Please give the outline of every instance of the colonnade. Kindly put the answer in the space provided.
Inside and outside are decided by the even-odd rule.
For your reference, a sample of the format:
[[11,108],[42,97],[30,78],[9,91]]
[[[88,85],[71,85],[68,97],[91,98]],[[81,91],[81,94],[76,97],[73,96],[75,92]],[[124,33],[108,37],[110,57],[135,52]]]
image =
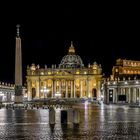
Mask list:
[[15,94],[14,90],[12,91],[7,90],[9,91],[6,90],[0,90],[0,102],[7,102],[14,101],[14,94]]
[[[118,87],[112,88],[111,87],[107,89],[107,103],[111,102],[116,103],[120,102],[119,96],[124,95],[126,99],[125,100],[126,103],[139,103],[140,101],[140,87],[138,86],[131,86],[127,87],[123,86],[122,87]],[[112,98],[109,97],[112,96]]]
[[[53,98],[57,97],[70,98],[74,98],[91,97],[92,99],[93,95],[93,87],[95,90],[98,97],[100,93],[100,82],[98,85],[95,81],[93,85],[93,81],[88,79],[46,79],[40,79],[38,80],[34,80],[34,83],[33,80],[28,80],[27,84],[28,96],[30,99],[35,98],[39,98],[37,99],[44,98]],[[33,98],[33,92],[35,92],[35,96]],[[35,89],[35,91],[32,90]]]

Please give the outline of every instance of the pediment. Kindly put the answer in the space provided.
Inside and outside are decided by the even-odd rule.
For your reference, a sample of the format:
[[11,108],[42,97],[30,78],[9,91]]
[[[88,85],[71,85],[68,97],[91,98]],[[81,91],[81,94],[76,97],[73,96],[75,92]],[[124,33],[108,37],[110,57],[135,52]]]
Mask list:
[[55,75],[58,76],[69,76],[73,75],[69,72],[63,71],[58,71],[58,73],[57,71]]

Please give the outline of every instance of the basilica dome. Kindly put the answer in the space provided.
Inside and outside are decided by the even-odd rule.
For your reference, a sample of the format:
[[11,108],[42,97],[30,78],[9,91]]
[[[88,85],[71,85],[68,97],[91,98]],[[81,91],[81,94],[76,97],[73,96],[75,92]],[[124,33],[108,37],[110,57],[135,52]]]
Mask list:
[[71,45],[68,52],[68,55],[66,55],[63,57],[59,66],[61,68],[79,68],[84,66],[84,65],[80,56],[75,54],[75,50],[73,44],[73,42],[71,42]]

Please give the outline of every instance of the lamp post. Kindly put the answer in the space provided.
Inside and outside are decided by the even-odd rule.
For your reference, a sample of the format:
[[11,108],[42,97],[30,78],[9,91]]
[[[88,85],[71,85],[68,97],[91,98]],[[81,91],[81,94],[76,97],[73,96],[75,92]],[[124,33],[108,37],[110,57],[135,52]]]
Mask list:
[[56,91],[55,96],[56,98],[60,98],[61,97],[61,93],[57,92]]
[[44,98],[44,102],[46,97],[46,95],[45,97],[46,93],[47,93],[51,90],[47,89],[46,88],[45,86],[42,90],[41,88],[41,93],[43,93]]
[[44,91],[44,100],[46,97],[46,93],[47,95],[50,90],[45,88]]

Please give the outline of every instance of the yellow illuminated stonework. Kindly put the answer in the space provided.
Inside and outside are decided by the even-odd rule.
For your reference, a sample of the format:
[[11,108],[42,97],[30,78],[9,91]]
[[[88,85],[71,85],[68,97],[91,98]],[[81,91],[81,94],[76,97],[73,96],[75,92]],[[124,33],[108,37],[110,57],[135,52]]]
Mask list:
[[76,71],[76,74],[80,74],[80,72],[78,71]]
[[27,77],[26,75],[27,81],[28,99],[30,100],[35,99],[44,98],[56,98],[57,96],[55,95],[60,95],[59,97],[62,98],[85,98],[83,97],[90,98],[94,98],[98,99],[100,97],[102,80],[102,70],[101,65],[98,65],[95,61],[94,63],[87,66],[88,67],[84,66],[83,62],[80,56],[75,53],[75,49],[73,45],[73,43],[71,43],[71,45],[68,51],[68,54],[63,57],[59,65],[53,65],[50,68],[45,65],[45,68],[40,68],[39,65],[32,64],[32,65],[27,67]]
[[122,76],[126,75],[124,76],[129,75],[127,76],[134,75],[139,75],[140,73],[140,61],[129,60],[123,59],[118,59],[116,60],[116,64],[117,65],[113,66],[112,73],[114,77],[118,77]]
[[51,75],[51,72],[49,70],[48,75]]

